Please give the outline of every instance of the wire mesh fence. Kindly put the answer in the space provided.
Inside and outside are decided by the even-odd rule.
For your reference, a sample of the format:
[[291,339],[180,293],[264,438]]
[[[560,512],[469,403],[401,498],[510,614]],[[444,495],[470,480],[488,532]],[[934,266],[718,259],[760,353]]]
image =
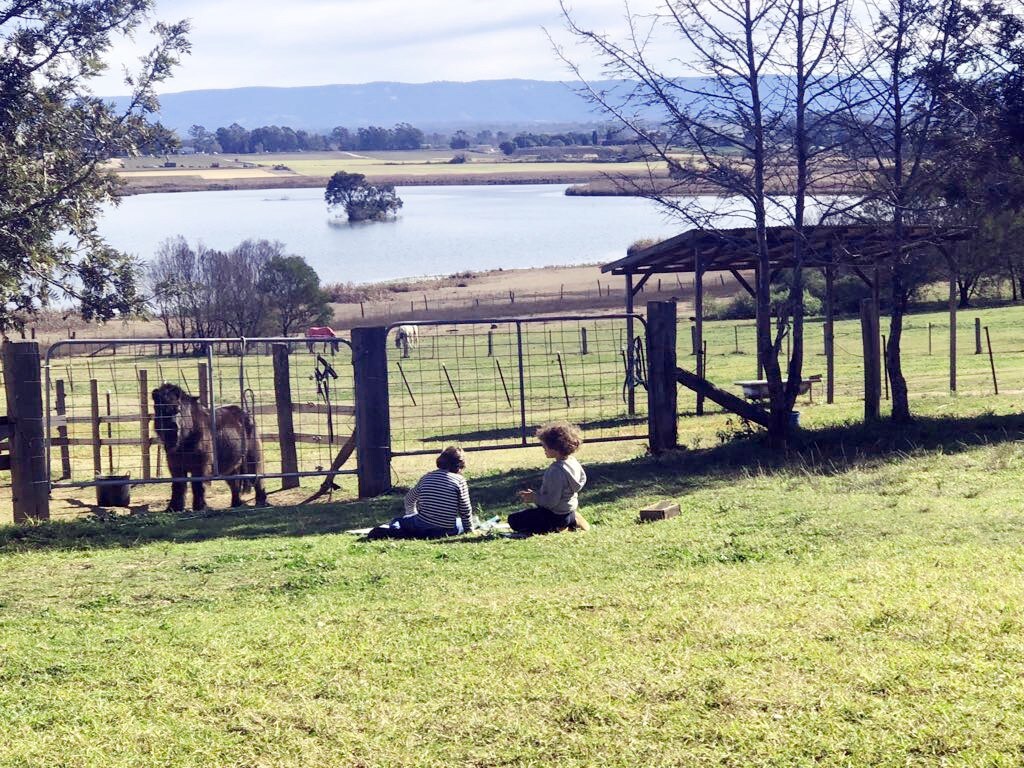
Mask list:
[[[348,343],[343,340],[261,339],[122,340],[64,341],[51,346],[46,357],[44,384],[49,475],[53,487],[114,484],[168,482],[187,463],[193,476],[212,479],[265,477],[290,479],[327,474],[336,454],[353,431],[354,413],[352,373]],[[263,465],[257,469],[246,457],[257,439],[261,447]]]
[[397,455],[433,452],[451,443],[478,450],[516,447],[528,444],[536,427],[550,420],[567,420],[581,425],[588,441],[645,438],[647,413],[645,393],[644,324],[638,316],[604,315],[584,317],[528,318],[395,325],[388,330],[388,368],[392,453]]
[[[1014,309],[998,308],[959,313],[956,335],[956,391],[962,395],[986,396],[1001,393],[1020,391],[1024,386],[1024,329],[1017,321]],[[901,362],[911,396],[944,396],[950,393],[950,337],[948,312],[906,316],[901,339]],[[704,321],[703,336],[706,347],[705,369],[708,380],[730,391],[736,391],[735,381],[758,378],[756,355],[756,330],[752,321]],[[864,394],[863,347],[859,319],[836,320],[834,327],[835,395],[837,399],[862,399]],[[811,392],[814,400],[824,402],[826,366],[824,324],[820,319],[810,319],[805,326],[803,372],[805,377],[820,375],[823,381],[813,386]],[[695,366],[693,324],[681,323],[677,343],[679,366],[691,369]],[[781,359],[788,360],[792,350],[792,340],[783,338]],[[883,317],[880,332],[883,341],[889,337],[887,319]],[[689,400],[681,396],[680,407],[685,412]],[[975,317],[979,318],[980,336],[975,331]],[[883,398],[889,389],[883,375]],[[714,411],[718,407],[708,403],[708,409]],[[989,359],[989,341],[993,349]]]

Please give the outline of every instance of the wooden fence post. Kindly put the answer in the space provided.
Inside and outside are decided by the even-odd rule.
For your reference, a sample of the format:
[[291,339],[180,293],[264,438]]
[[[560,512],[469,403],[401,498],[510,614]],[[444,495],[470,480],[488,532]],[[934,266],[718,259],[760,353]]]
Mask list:
[[151,454],[149,401],[148,370],[142,369],[138,371],[140,417],[140,433],[142,468],[142,475],[144,479],[151,479]]
[[[275,343],[272,347],[272,355],[275,399],[278,429],[278,440],[281,452],[281,473],[298,473],[297,449],[295,438],[290,380],[289,345],[284,343]],[[298,476],[282,477],[282,489],[297,488],[300,484]]]
[[385,327],[358,327],[351,330],[353,356],[357,446],[357,474],[360,499],[375,496],[391,490],[391,460],[389,398],[386,342],[387,332]]
[[975,355],[982,355],[981,326],[981,320],[979,317],[975,317],[974,321],[975,341]]
[[648,422],[650,450],[654,453],[675,449],[678,440],[676,371],[677,363],[677,318],[675,301],[653,301],[647,303],[647,355],[649,371],[648,384]]
[[956,274],[952,272],[950,276],[949,295],[949,387],[951,392],[955,392],[957,387],[957,289]]
[[198,387],[200,404],[205,408],[209,409],[210,405],[209,390],[209,375],[207,363],[198,363],[198,370],[199,382]]
[[94,476],[102,475],[101,435],[100,426],[100,411],[99,406],[98,383],[97,379],[91,379],[89,383],[90,395],[90,419],[92,452]]
[[864,299],[861,303],[861,320],[864,367],[864,415],[866,421],[878,420],[880,416],[880,380],[879,335],[874,303],[873,299]]
[[[67,479],[71,478],[70,449],[67,443],[68,433],[68,429],[66,425],[57,426],[58,438],[60,442],[61,470],[61,480]],[[59,417],[66,417],[66,399],[65,384],[63,380],[57,380],[55,383],[56,394],[55,407],[56,412]]]
[[39,347],[37,341],[19,342],[7,341],[0,348],[0,361],[3,369],[7,403],[14,523],[20,523],[30,520],[49,520],[49,479],[46,472],[46,451]]

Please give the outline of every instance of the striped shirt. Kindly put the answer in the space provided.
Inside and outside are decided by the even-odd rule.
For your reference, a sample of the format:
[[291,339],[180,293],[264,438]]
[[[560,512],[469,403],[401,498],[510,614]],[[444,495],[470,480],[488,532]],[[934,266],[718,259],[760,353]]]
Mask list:
[[472,530],[471,515],[471,505],[467,481],[462,475],[439,469],[426,473],[407,494],[405,498],[405,511],[407,515],[417,514],[423,522],[441,529],[450,530],[457,528],[460,519],[463,532]]

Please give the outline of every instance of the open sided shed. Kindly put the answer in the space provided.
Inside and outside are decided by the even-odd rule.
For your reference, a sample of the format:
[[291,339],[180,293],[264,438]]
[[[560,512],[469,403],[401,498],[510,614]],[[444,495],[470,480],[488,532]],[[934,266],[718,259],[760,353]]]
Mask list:
[[[625,276],[626,311],[632,313],[636,295],[652,275],[668,273],[694,273],[694,306],[696,369],[699,376],[703,370],[702,349],[703,275],[709,272],[728,272],[753,296],[754,288],[742,273],[754,271],[756,280],[758,265],[756,231],[753,227],[724,230],[692,229],[603,266],[602,272]],[[803,232],[803,268],[823,270],[826,284],[825,309],[825,348],[827,372],[827,402],[832,403],[834,395],[833,282],[837,268],[843,268],[858,276],[872,289],[875,324],[877,328],[879,300],[879,265],[891,257],[891,227],[860,224],[806,226]],[[967,238],[971,230],[964,228],[939,229],[929,226],[906,226],[904,230],[903,254],[937,248],[941,251],[946,244]],[[769,227],[765,232],[772,275],[794,266],[794,243],[797,233],[791,226]],[[951,358],[951,381],[955,381],[955,350]],[[951,323],[955,325],[955,305],[951,303]],[[758,373],[760,378],[762,366],[759,358]]]

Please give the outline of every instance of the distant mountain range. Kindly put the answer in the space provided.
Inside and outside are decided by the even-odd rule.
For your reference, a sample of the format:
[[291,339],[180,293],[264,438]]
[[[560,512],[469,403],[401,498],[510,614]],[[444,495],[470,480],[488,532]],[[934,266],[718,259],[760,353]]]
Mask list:
[[[263,87],[188,91],[161,95],[161,121],[184,136],[191,125],[198,124],[211,130],[236,123],[248,129],[268,125],[289,126],[296,129],[327,131],[336,126],[355,127],[374,125],[390,127],[400,122],[407,122],[425,131],[478,127],[522,128],[603,123],[607,120],[575,91],[576,83],[510,79],[415,84],[390,82],[281,88]],[[621,82],[605,81],[593,84],[598,88],[611,89]]]

